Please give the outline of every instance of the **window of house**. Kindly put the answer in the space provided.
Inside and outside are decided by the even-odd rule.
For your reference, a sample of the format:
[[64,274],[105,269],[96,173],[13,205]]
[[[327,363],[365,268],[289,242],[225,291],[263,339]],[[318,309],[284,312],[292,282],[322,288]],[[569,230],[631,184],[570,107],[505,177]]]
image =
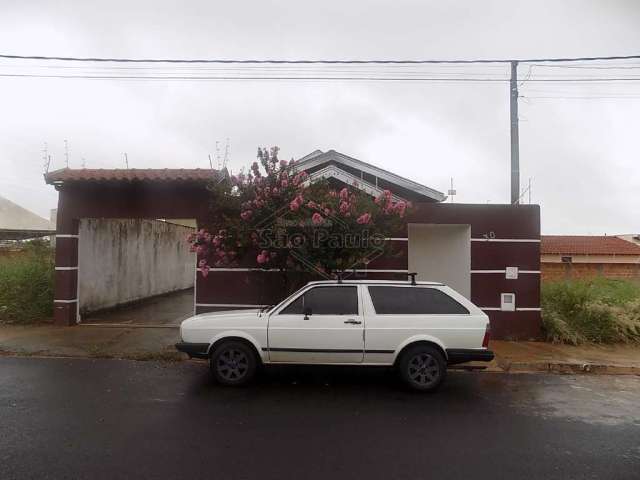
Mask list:
[[570,256],[562,256],[561,258],[561,262],[564,263],[572,263],[572,257]]
[[315,287],[309,290],[295,300],[281,311],[280,314],[285,315],[300,315],[304,313],[305,309],[310,309],[312,315],[358,315],[358,302],[357,287],[346,286],[348,287]]
[[385,286],[369,286],[368,288],[376,314],[469,314],[469,312],[465,307],[445,293],[437,289],[431,288],[420,288]]

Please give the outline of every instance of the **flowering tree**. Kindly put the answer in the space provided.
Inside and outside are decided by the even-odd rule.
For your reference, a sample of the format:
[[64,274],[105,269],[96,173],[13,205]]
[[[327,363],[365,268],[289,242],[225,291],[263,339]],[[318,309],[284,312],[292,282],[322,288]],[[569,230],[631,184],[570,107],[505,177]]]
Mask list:
[[210,267],[234,266],[249,262],[264,268],[274,268],[284,271],[311,270],[329,277],[367,263],[387,248],[384,238],[398,231],[409,205],[404,201],[394,201],[390,192],[385,190],[379,197],[374,198],[359,190],[356,185],[338,188],[325,179],[310,182],[306,172],[296,170],[294,163],[278,159],[278,147],[273,147],[270,151],[258,149],[258,161],[253,163],[249,172],[233,176],[210,187],[213,216],[208,229],[203,229],[188,237],[192,250],[198,252],[199,266],[203,275],[207,275]]

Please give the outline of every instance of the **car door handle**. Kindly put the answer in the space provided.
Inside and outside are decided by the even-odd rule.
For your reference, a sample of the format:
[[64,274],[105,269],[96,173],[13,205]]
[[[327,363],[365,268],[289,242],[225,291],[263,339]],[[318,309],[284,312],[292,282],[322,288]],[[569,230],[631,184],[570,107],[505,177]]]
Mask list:
[[357,320],[351,319],[344,321],[345,324],[349,324],[358,325],[362,323],[362,322]]

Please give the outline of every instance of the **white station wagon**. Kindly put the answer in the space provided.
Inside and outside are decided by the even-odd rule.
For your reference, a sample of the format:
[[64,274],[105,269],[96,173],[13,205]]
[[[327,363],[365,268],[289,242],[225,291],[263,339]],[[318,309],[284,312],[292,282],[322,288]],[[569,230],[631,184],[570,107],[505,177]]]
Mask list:
[[260,365],[273,364],[298,364],[395,366],[402,380],[412,388],[424,391],[435,390],[445,378],[447,366],[470,361],[492,361],[493,353],[488,350],[489,322],[487,315],[459,293],[441,283],[389,281],[344,281],[311,282],[275,306],[262,309],[200,314],[182,322],[180,330],[181,340],[175,348],[195,358],[209,359],[212,372],[218,382],[227,385],[243,385],[251,379]]

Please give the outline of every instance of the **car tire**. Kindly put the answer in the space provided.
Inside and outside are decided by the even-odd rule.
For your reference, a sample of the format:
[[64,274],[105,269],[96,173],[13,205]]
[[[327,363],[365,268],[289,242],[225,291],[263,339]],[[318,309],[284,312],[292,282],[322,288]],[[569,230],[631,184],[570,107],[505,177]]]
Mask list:
[[446,377],[447,365],[442,353],[434,347],[427,345],[416,345],[407,349],[402,355],[397,365],[400,377],[407,386],[414,390],[425,392],[432,392],[438,389]]
[[244,342],[236,341],[226,341],[215,347],[210,356],[210,369],[215,380],[220,384],[232,386],[242,386],[247,384],[254,378],[258,364],[258,360],[253,349]]

